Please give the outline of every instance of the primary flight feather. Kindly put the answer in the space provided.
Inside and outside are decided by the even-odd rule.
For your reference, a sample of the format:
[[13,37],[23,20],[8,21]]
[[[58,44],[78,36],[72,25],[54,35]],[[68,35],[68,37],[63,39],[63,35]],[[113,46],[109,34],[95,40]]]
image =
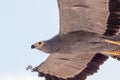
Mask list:
[[56,36],[49,40],[43,41],[38,42],[32,45],[31,48],[35,48],[42,51],[50,54],[50,55],[47,60],[35,68],[33,68],[33,71],[37,71],[39,74],[39,76],[43,76],[48,80],[85,80],[87,76],[91,75],[96,72],[101,64],[108,59],[109,55],[119,60],[120,58],[120,36],[119,32],[120,24],[120,0],[58,0],[59,13],[60,17],[60,32]]

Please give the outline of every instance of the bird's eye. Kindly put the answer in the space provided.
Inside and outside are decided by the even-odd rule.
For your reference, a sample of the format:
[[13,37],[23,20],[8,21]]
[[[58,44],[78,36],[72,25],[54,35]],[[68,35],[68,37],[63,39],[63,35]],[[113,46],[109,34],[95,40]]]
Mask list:
[[37,43],[40,44],[42,44],[42,42]]

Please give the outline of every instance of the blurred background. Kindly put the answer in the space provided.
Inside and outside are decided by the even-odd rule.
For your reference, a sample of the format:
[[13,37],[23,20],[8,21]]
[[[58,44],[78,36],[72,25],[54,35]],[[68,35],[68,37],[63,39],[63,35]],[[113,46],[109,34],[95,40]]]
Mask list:
[[[46,54],[42,52],[35,50],[31,50],[31,45],[38,41],[45,40],[51,38],[57,34],[58,34],[59,30],[59,17],[58,13],[57,0],[0,0],[0,80],[44,80],[44,78],[40,78],[37,73],[33,73],[29,71],[26,71],[26,67],[29,65],[31,65],[34,67],[38,66],[38,65],[46,59],[49,55]],[[105,62],[105,64],[101,66],[99,71],[95,74],[92,76],[88,77],[88,79],[86,80],[119,80],[120,78],[119,73],[120,75],[120,61],[110,58],[109,60]]]

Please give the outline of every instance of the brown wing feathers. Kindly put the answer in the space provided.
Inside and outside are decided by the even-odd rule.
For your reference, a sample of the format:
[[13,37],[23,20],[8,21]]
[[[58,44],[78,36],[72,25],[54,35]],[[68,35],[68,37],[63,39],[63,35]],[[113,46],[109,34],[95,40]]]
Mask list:
[[93,58],[88,64],[86,68],[79,74],[75,76],[76,79],[73,78],[72,80],[80,80],[78,79],[83,80],[85,80],[87,76],[94,74],[96,71],[97,73],[97,69],[98,70],[100,65],[104,63],[103,62],[107,60],[109,58],[103,55],[98,53],[99,54],[96,54]]
[[118,32],[120,28],[120,0],[110,0],[109,3],[109,8],[110,16],[109,14],[107,25],[108,23],[106,31],[104,35],[109,36],[115,35],[117,32],[118,34]]
[[[112,36],[118,33],[119,33],[120,25],[120,0],[110,0],[109,3],[109,8],[110,14],[108,19],[108,23],[106,31],[104,34],[106,36]],[[120,60],[120,56],[111,56],[114,58],[118,60]]]
[[87,66],[82,72],[75,76],[76,77],[66,79],[58,78],[54,76],[48,74],[40,73],[39,72],[39,76],[43,76],[42,77],[44,76],[46,79],[47,80],[85,80],[87,76],[94,74],[96,71],[97,73],[97,71],[99,68],[101,64],[104,64],[102,63],[108,59],[108,57],[98,53],[99,54],[96,54],[93,58],[88,64]]
[[[116,34],[117,33],[118,33],[120,26],[120,0],[58,0],[60,16],[60,33],[65,33],[73,31],[84,30],[85,30],[98,33],[101,34],[103,34],[107,36],[111,36]],[[88,7],[85,7],[86,6]]]

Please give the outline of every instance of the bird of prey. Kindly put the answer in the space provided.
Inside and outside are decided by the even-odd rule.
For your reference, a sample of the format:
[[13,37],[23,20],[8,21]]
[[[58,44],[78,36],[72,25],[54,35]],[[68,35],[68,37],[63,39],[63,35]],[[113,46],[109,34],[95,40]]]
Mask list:
[[60,32],[54,37],[48,40],[38,42],[32,45],[31,48],[34,48],[50,54],[50,55],[46,61],[41,64],[33,69],[33,71],[39,72],[39,76],[43,76],[47,80],[85,80],[87,76],[91,75],[96,72],[99,68],[101,64],[109,58],[107,57],[112,57],[117,59],[120,60],[120,35],[119,31],[120,25],[120,0],[57,0],[58,4],[60,19]]

